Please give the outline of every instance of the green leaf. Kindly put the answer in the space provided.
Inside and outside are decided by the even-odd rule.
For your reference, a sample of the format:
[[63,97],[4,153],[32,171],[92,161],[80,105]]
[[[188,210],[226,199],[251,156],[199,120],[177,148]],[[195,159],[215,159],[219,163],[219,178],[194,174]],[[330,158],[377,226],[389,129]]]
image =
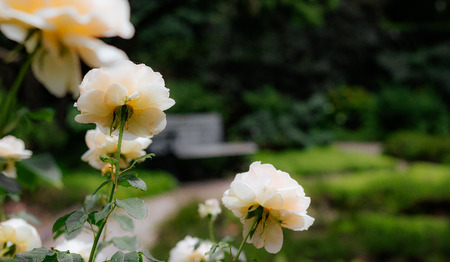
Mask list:
[[68,217],[77,211],[74,211],[61,217],[57,219],[53,225],[52,229],[52,233],[54,233],[58,232],[56,236],[53,237],[53,239],[55,239],[65,231],[63,231],[59,230],[64,227],[65,227],[65,223]]
[[111,164],[112,166],[116,166],[115,165],[118,161],[114,158],[110,157],[105,154],[101,154],[100,157],[99,157],[102,162],[106,162]]
[[50,122],[52,121],[55,114],[55,111],[51,108],[43,108],[43,109],[36,111],[32,112],[28,112],[27,116],[31,119],[35,121],[43,121]]
[[60,262],[84,262],[83,258],[78,254],[71,253],[67,252],[58,252],[57,255],[57,261]]
[[88,211],[92,209],[98,204],[100,197],[100,195],[95,194],[93,195],[87,195],[85,198],[83,206],[86,211]]
[[138,252],[140,253],[139,254],[143,255],[149,260],[156,262],[164,262],[162,261],[161,261],[157,259],[156,259],[152,256],[148,250],[142,250]]
[[54,159],[51,155],[47,154],[37,155],[29,159],[25,159],[16,163],[18,177],[26,182],[26,180],[31,181],[25,177],[30,175],[49,183],[55,187],[60,188],[63,186],[62,181],[62,174]]
[[142,257],[140,257],[138,253],[135,251],[125,254],[123,252],[119,251],[117,251],[111,258],[110,262],[140,262],[142,261]]
[[103,241],[98,245],[97,249],[97,253],[100,253],[102,249],[103,249],[111,244],[113,242],[110,240],[106,241]]
[[108,203],[104,205],[101,211],[94,214],[94,216],[95,224],[96,224],[102,220],[106,218],[111,211],[112,209],[112,204],[110,203]]
[[52,256],[56,253],[54,250],[44,247],[40,247],[42,248],[36,248],[30,251],[22,253],[16,254],[15,259],[21,262],[42,262],[48,256]]
[[139,157],[133,161],[131,165],[130,164],[130,168],[135,166],[138,162],[140,162],[144,161],[144,160],[149,158],[153,158],[155,155],[154,153],[150,153],[148,154],[147,154],[143,156]]
[[134,175],[126,175],[122,176],[119,176],[119,184],[122,186],[126,187],[130,187],[130,186],[137,189],[141,189],[143,191],[147,191],[147,187],[145,182],[141,179],[137,177]]
[[147,215],[147,210],[146,205],[145,205],[143,200],[136,198],[127,198],[129,199],[120,200],[116,199],[116,205],[120,207],[125,209],[129,215],[136,218],[137,219],[143,220]]
[[4,172],[0,173],[0,188],[3,188],[7,193],[14,194],[21,192],[21,188],[18,182],[14,179],[8,177],[3,174],[3,173]]
[[73,213],[66,219],[65,224],[68,235],[69,234],[75,231],[83,226],[86,221],[88,217],[88,214],[82,210],[80,210],[82,209],[78,210]]
[[102,183],[92,194],[93,195],[94,195],[104,186],[113,181],[110,179],[108,179],[108,180]]
[[120,249],[123,250],[130,250],[128,251],[136,250],[139,246],[140,245],[139,241],[136,236],[131,237],[127,236],[122,236],[124,237],[115,237],[111,239],[114,245],[115,246]]
[[129,217],[125,215],[121,215],[115,214],[113,216],[118,223],[121,228],[126,231],[133,232],[134,230],[134,225],[133,220]]

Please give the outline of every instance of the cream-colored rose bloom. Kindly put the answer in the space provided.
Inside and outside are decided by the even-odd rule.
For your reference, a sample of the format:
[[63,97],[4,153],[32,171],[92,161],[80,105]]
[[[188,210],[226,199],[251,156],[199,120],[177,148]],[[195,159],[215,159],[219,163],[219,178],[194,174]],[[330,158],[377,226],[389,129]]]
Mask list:
[[[82,156],[82,160],[87,162],[93,167],[99,170],[103,169],[106,163],[99,159],[100,155],[104,154],[115,158],[115,154],[117,151],[118,141],[118,137],[114,136],[106,135],[99,130],[96,129],[87,131],[85,138],[89,150]],[[126,168],[132,160],[136,159],[146,154],[145,150],[152,142],[150,138],[139,137],[133,140],[123,140],[121,148],[121,157],[120,168]]]
[[11,247],[15,244],[15,254],[7,253],[6,257],[10,256],[14,256],[16,253],[20,253],[32,250],[32,249],[41,247],[42,245],[41,239],[36,229],[32,226],[22,219],[14,218],[0,223],[0,247],[7,248]]
[[[121,50],[106,44],[97,38],[119,36],[123,38],[131,38],[134,34],[134,28],[130,21],[130,10],[129,3],[125,0],[0,0],[0,29],[4,35],[10,39],[21,43],[25,42],[27,51],[31,53],[36,47],[40,45],[32,64],[33,71],[37,79],[55,96],[62,97],[68,92],[74,93],[74,98],[78,96],[78,86],[81,81],[81,70],[78,55],[90,67],[108,66],[120,60],[127,59],[127,55]],[[34,29],[40,32],[27,39],[29,32]]]
[[[189,236],[186,236],[184,239],[177,243],[177,244],[170,252],[170,256],[168,262],[191,262],[210,261],[209,255],[204,254],[209,251],[212,246],[212,242],[208,241],[201,240],[197,238]],[[218,261],[224,257],[222,252],[215,256],[216,261]],[[201,242],[199,246],[195,250],[195,246],[200,242]]]
[[[93,69],[86,74],[80,86],[80,96],[76,104],[81,113],[75,117],[75,120],[81,123],[96,123],[97,127],[105,134],[109,134],[114,118],[114,112],[116,108],[126,105],[132,113],[126,124],[124,132],[124,139],[132,139],[136,137],[150,137],[162,131],[166,125],[166,116],[163,111],[174,105],[174,100],[169,97],[169,89],[166,88],[161,74],[153,71],[151,68],[143,64],[137,65],[130,61],[123,61],[114,66],[105,68]],[[117,129],[111,134],[118,135],[119,130]]]
[[314,219],[307,214],[307,209],[310,204],[310,198],[305,196],[303,188],[285,172],[276,169],[270,164],[262,164],[258,161],[251,164],[248,172],[237,174],[229,189],[224,194],[222,200],[224,205],[234,213],[238,217],[244,225],[244,237],[250,229],[254,218],[245,219],[249,213],[258,209],[263,210],[263,221],[259,223],[253,236],[246,241],[249,243],[253,243],[257,249],[263,247],[270,253],[276,253],[282,248],[283,238],[282,227],[297,231],[306,229],[313,224]]
[[209,215],[211,215],[211,216],[213,220],[221,213],[221,209],[220,204],[218,200],[214,198],[210,198],[212,199],[207,199],[204,204],[202,203],[199,204],[198,212],[199,212],[200,217],[204,218],[205,217]]
[[[81,240],[77,239],[73,239],[69,240],[66,240],[54,248],[60,251],[69,251],[70,253],[74,253],[78,254],[86,261],[88,261],[93,243],[91,242],[85,242]],[[99,262],[101,261],[105,261],[106,257],[105,254],[104,254],[100,252],[96,257],[95,261]]]
[[29,150],[25,150],[25,145],[23,141],[13,136],[9,135],[0,140],[0,159],[6,159],[6,164],[2,172],[7,176],[13,178],[17,176],[15,167],[14,163],[19,160],[24,159],[30,158],[33,153]]

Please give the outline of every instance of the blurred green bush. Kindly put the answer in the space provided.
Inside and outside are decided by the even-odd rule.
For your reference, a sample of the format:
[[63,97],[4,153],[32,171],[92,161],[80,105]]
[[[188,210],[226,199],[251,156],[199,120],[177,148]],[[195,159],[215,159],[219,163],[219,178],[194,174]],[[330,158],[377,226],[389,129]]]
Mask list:
[[401,131],[389,135],[383,145],[383,149],[386,154],[412,161],[417,160],[439,162],[450,162],[450,135],[435,136],[412,131]]
[[403,130],[411,130],[424,133],[444,135],[450,133],[450,114],[448,109],[439,96],[431,89],[422,89],[418,90],[402,86],[388,85],[383,87],[379,94],[377,95],[371,116],[369,127],[373,129],[376,137],[382,139],[392,132]]
[[248,112],[236,125],[234,132],[238,134],[244,134],[244,138],[257,142],[263,148],[277,149],[278,148],[291,148],[308,147],[314,145],[323,145],[329,143],[332,139],[332,133],[325,128],[326,122],[326,114],[329,104],[325,96],[321,94],[312,95],[309,99],[302,101],[280,92],[275,88],[271,86],[265,86],[262,90],[254,91],[244,91],[243,98]]

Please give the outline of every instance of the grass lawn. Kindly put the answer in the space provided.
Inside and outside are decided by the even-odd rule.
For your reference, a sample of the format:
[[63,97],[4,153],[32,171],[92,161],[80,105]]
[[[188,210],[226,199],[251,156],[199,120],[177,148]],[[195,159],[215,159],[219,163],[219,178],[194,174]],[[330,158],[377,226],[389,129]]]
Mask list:
[[299,150],[290,150],[278,152],[266,151],[259,152],[252,157],[253,161],[260,161],[263,163],[272,163],[276,168],[294,175],[307,175],[345,172],[362,170],[391,169],[396,165],[396,160],[390,157],[360,153],[342,151],[332,147],[325,147],[323,148],[311,148],[303,151]]
[[[311,197],[312,203],[308,213],[316,219],[315,223],[308,231],[300,232],[284,230],[284,246],[278,254],[268,254],[262,249],[257,249],[247,244],[244,249],[248,260],[255,259],[266,262],[317,261],[390,261],[394,262],[421,261],[445,262],[450,258],[450,166],[427,163],[411,163],[408,167],[398,168],[395,159],[381,156],[342,152],[334,148],[317,148],[305,151],[263,152],[254,156],[254,160],[272,164],[277,168],[291,173],[303,186],[307,195]],[[161,240],[151,251],[156,258],[166,259],[171,248],[187,235],[208,239],[208,230],[205,226],[206,220],[200,219],[197,213],[197,203],[193,203],[181,210],[177,216],[169,220],[163,225],[159,234]],[[216,234],[218,238],[230,235],[235,239],[231,243],[237,247],[241,239],[242,224],[225,208],[217,221]]]

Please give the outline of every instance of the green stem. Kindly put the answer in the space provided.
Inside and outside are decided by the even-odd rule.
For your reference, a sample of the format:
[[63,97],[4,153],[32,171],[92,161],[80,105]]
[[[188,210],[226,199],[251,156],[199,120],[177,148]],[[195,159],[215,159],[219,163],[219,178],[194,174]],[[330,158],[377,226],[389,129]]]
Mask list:
[[209,230],[210,240],[214,243],[216,242],[215,239],[213,224],[214,220],[213,222],[213,219],[211,215],[209,215]]
[[40,47],[40,44],[38,44],[31,54],[30,54],[25,62],[21,67],[17,76],[17,77],[13,83],[10,90],[7,95],[3,106],[2,107],[2,112],[0,115],[0,135],[4,135],[4,129],[6,126],[10,115],[10,111],[11,111],[14,105],[17,98],[17,94],[20,87],[31,65],[33,59]]
[[93,262],[94,261],[97,254],[96,253],[98,245],[102,232],[105,227],[107,223],[107,221],[110,215],[113,211],[115,207],[115,205],[114,204],[107,216],[104,220],[103,222],[100,226],[96,235],[94,239],[93,247],[92,247],[89,259],[89,262]]
[[240,245],[238,251],[236,255],[233,259],[232,262],[238,261],[238,259],[243,248],[243,247],[247,240],[254,228],[257,224],[259,220],[260,219],[254,218],[253,222]]
[[[120,111],[120,126],[118,139],[118,143],[116,155],[116,159],[117,161],[115,165],[115,172],[112,189],[108,199],[108,203],[112,203],[115,195],[118,181],[118,178],[120,174],[120,166],[121,146],[123,138],[123,134],[128,114],[126,105],[123,105]],[[89,262],[93,262],[95,260],[98,243],[100,239],[103,230],[106,225],[109,216],[114,208],[114,205],[113,207],[108,215],[100,226],[94,240],[93,246],[90,253]]]

